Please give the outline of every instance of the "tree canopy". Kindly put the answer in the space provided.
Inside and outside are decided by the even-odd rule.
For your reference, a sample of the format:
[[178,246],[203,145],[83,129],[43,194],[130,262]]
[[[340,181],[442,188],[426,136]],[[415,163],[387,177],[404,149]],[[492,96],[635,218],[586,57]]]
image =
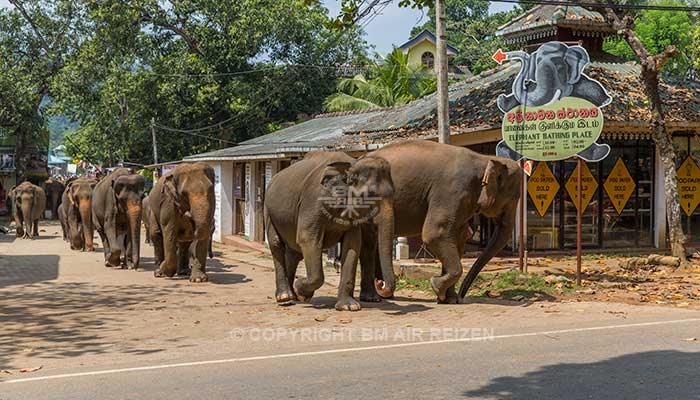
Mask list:
[[295,120],[322,110],[324,99],[335,89],[337,64],[363,64],[367,62],[368,47],[359,28],[335,32],[327,29],[328,13],[318,0],[240,0],[235,2],[176,0],[163,1],[153,0],[12,0],[16,8],[0,10],[0,61],[4,67],[0,75],[2,93],[13,101],[1,107],[2,128],[14,132],[31,120],[37,121],[37,127],[45,125],[45,115],[61,115],[77,122],[79,127],[67,135],[65,143],[70,154],[96,162],[112,164],[121,159],[145,164],[152,160],[150,123],[153,118],[157,127],[159,157],[166,161],[267,133],[280,123]]

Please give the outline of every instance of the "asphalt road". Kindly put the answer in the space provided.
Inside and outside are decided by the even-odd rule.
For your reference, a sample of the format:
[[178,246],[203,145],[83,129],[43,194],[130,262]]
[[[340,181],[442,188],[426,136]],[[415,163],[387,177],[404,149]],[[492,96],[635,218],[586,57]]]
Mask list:
[[405,341],[333,344],[302,353],[275,352],[273,344],[265,353],[227,359],[185,359],[165,364],[141,365],[114,365],[91,369],[67,368],[32,377],[18,376],[0,383],[0,399],[26,400],[55,399],[300,399],[310,398],[331,399],[432,399],[453,398],[532,399],[700,399],[700,315],[673,320],[674,310],[669,310],[669,318],[654,321],[621,319],[593,326],[583,323],[555,330],[545,325],[522,332],[516,328],[456,334],[436,343],[420,343]]

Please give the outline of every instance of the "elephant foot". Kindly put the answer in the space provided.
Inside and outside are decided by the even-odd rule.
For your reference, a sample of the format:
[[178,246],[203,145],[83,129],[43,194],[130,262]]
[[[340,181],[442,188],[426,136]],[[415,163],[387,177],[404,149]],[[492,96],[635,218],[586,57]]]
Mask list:
[[358,311],[362,309],[361,305],[358,301],[353,298],[348,296],[349,297],[342,298],[337,301],[335,305],[335,309],[339,311]]
[[373,289],[361,290],[360,295],[360,301],[365,302],[381,302],[382,299],[373,287],[371,288]]
[[441,290],[438,285],[436,281],[440,278],[436,276],[435,276],[430,279],[432,289],[437,295],[437,300],[439,304],[445,303],[447,300],[446,291]]
[[310,302],[310,301],[313,297],[314,293],[313,291],[309,293],[304,292],[303,289],[299,288],[299,280],[297,280],[294,285],[294,290],[295,294],[299,301],[306,302]]
[[88,247],[87,247],[85,251],[88,252],[94,252],[95,250],[94,246],[90,246]]
[[119,265],[115,265],[108,261],[105,262],[105,267],[110,268],[115,268],[117,269],[122,267]]
[[391,290],[387,289],[385,282],[383,280],[375,279],[374,283],[375,289],[378,294],[381,298],[388,299],[393,298],[394,294]]
[[276,302],[280,305],[289,305],[293,304],[293,302],[297,300],[296,296],[294,294],[291,290],[287,290],[283,291],[277,291],[276,296]]
[[159,278],[163,277],[165,276],[162,271],[158,268],[159,269],[154,270],[154,277]]
[[193,270],[190,276],[189,281],[192,283],[203,283],[208,282],[208,276],[203,272],[199,270]]
[[460,299],[455,290],[454,286],[453,286],[449,288],[448,288],[445,293],[445,299],[441,302],[438,298],[438,304],[460,304]]
[[182,267],[184,268],[179,268],[176,274],[178,276],[184,277],[188,277],[192,275],[191,274],[192,271],[190,267]]
[[139,265],[132,262],[128,262],[130,263],[127,263],[127,269],[132,270],[137,270],[139,266]]

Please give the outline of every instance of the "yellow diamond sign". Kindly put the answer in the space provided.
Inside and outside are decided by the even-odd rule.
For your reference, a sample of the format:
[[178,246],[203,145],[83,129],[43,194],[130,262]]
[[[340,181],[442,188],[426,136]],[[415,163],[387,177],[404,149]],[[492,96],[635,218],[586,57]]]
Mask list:
[[528,180],[528,192],[540,216],[544,217],[549,207],[559,191],[560,186],[546,162],[539,162],[534,170]]
[[[581,177],[582,208],[585,211],[593,197],[598,187],[598,183],[592,174],[586,162],[580,162],[583,167]],[[576,208],[578,209],[578,164],[577,166],[567,181],[565,187]]]
[[677,171],[678,189],[678,193],[681,207],[688,217],[692,214],[700,202],[700,169],[691,157],[687,157]]
[[605,190],[613,205],[619,215],[625,207],[631,196],[634,192],[636,185],[627,168],[621,158],[619,157],[604,184]]

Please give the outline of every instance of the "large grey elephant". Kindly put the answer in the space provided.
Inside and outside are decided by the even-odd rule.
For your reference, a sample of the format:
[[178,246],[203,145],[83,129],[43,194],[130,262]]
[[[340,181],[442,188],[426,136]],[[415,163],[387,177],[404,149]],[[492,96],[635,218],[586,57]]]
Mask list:
[[[281,171],[272,178],[265,197],[265,217],[268,240],[273,257],[276,275],[276,300],[282,304],[296,299],[304,301],[310,300],[315,292],[324,282],[322,251],[342,242],[342,262],[341,277],[335,309],[357,311],[362,307],[353,297],[357,263],[362,245],[361,225],[384,209],[383,216],[391,216],[391,199],[393,192],[390,164],[378,157],[356,160],[346,154],[338,152],[311,152],[302,160]],[[362,269],[362,287],[360,299],[364,301],[380,301],[373,287],[374,271]],[[395,287],[390,253],[380,261],[389,287]],[[294,281],[297,267],[303,257],[308,275]],[[378,237],[391,246],[392,238],[383,231],[386,224],[382,224]]]
[[40,187],[29,182],[24,182],[8,191],[8,196],[12,201],[12,211],[16,225],[16,236],[27,239],[39,236],[39,232],[38,223],[45,209],[46,203],[46,198],[45,191]]
[[155,260],[157,268],[153,274],[157,277],[171,277],[180,271],[186,270],[190,260],[190,250],[192,246],[192,268],[190,274],[190,282],[205,282],[209,280],[206,274],[206,258],[214,222],[215,198],[214,186],[215,182],[215,171],[205,163],[179,165],[172,171],[160,178],[150,193],[148,202],[149,212],[148,228],[154,248]]
[[47,208],[51,210],[52,215],[51,218],[55,220],[59,218],[58,214],[58,210],[61,203],[63,193],[65,189],[65,185],[57,179],[53,178],[48,178],[44,183],[44,187],[47,198]]
[[62,201],[58,211],[59,218],[63,229],[63,234],[64,240],[68,241],[72,250],[94,251],[94,228],[92,214],[92,203],[93,191],[97,184],[97,180],[91,179],[81,178],[69,182],[64,191],[62,197]]
[[[391,178],[394,184],[393,216],[380,216],[374,219],[381,231],[381,221],[394,221],[385,228],[389,235],[406,236],[420,236],[428,248],[442,263],[442,275],[431,278],[431,284],[440,302],[453,303],[459,302],[485,264],[507,244],[512,235],[520,192],[521,170],[517,162],[507,159],[479,154],[466,148],[426,141],[408,141],[389,145],[369,154],[367,159],[376,157],[387,161],[391,166]],[[469,220],[477,213],[496,220],[496,230],[486,247],[472,266],[460,290],[459,298],[454,287],[462,273],[461,256],[466,245]],[[392,252],[391,242],[380,240],[378,244],[380,258],[390,257]],[[383,297],[390,297],[393,293],[393,287],[385,287],[380,284],[377,289]],[[375,256],[363,260],[371,263]]]
[[130,173],[127,168],[117,168],[98,183],[93,192],[92,210],[95,227],[101,238],[104,247],[105,263],[106,267],[119,267],[123,265],[130,269],[137,269],[140,264],[140,242],[142,207],[142,199],[144,194],[145,180],[142,176]]
[[497,100],[497,105],[503,113],[508,112],[518,105],[533,106],[541,106],[549,104],[562,98],[571,96],[585,99],[599,107],[605,106],[611,102],[611,98],[601,84],[585,75],[582,71],[590,61],[586,50],[580,46],[569,46],[560,42],[549,42],[539,47],[537,51],[530,54],[523,51],[514,51],[506,53],[509,59],[517,59],[522,62],[520,70],[512,85],[512,93],[508,95],[501,94]]

